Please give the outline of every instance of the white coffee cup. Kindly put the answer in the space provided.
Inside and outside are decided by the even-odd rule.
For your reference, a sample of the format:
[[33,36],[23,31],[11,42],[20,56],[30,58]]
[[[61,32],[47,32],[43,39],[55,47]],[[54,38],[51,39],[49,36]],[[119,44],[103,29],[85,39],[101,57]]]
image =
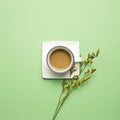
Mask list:
[[[68,48],[64,46],[56,46],[51,49],[49,51],[47,55],[46,60],[48,67],[53,71],[57,73],[65,73],[70,70],[73,66],[75,62],[74,60],[74,56],[71,50]],[[58,63],[56,62],[57,60],[58,62]]]

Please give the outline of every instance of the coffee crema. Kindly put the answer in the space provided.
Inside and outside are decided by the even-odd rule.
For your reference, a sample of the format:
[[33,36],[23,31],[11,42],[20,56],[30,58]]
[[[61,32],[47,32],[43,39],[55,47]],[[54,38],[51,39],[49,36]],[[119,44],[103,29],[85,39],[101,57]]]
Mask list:
[[62,49],[58,49],[54,51],[53,51],[50,56],[50,62],[51,66],[55,69],[63,70],[68,68],[70,66],[71,62],[71,58],[70,54],[66,51]]

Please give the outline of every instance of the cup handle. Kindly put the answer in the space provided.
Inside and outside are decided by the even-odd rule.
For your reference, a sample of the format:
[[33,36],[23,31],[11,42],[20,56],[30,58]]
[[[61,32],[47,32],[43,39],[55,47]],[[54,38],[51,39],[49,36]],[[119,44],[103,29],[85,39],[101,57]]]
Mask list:
[[77,63],[80,63],[82,60],[82,58],[80,57],[74,61]]

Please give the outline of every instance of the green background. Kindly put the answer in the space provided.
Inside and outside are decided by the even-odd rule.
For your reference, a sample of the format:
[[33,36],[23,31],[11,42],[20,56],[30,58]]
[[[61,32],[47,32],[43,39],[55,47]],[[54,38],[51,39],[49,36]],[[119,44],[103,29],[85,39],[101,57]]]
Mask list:
[[119,60],[120,62],[120,57],[119,53],[120,49],[120,0],[1,0],[0,3],[0,120],[51,120],[54,111],[57,103],[58,97],[61,91],[61,80],[43,80],[41,77],[41,49],[42,41],[49,40],[75,40],[80,42],[82,55],[85,57],[89,51],[96,51],[97,47],[101,49],[101,53],[99,57],[95,60],[95,64],[94,64],[97,68],[97,72],[95,73],[94,78],[71,95],[64,105],[57,117],[57,120],[120,120],[120,80],[119,75],[120,67]]

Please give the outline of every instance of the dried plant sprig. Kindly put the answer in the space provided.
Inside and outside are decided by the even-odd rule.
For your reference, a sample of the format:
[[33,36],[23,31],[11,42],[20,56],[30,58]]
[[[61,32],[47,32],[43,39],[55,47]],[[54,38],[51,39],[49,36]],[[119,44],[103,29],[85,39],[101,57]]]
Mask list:
[[[88,65],[93,63],[93,59],[97,57],[98,57],[98,56],[100,52],[99,48],[96,52],[97,53],[91,52],[93,53],[88,53],[88,55],[86,59],[87,60],[85,60],[81,62],[80,71],[81,71],[79,75],[74,75],[72,79],[68,80],[65,80],[67,79],[62,80],[62,90],[59,98],[58,103],[53,116],[52,120],[55,120],[58,113],[65,101],[75,89],[79,87],[80,85],[89,80],[92,76],[92,75],[96,70],[96,68],[90,68],[86,70],[86,69]],[[70,72],[71,74],[76,70],[75,66],[74,65]]]
[[73,72],[76,71],[76,68],[74,64],[70,71],[70,75],[72,75]]

